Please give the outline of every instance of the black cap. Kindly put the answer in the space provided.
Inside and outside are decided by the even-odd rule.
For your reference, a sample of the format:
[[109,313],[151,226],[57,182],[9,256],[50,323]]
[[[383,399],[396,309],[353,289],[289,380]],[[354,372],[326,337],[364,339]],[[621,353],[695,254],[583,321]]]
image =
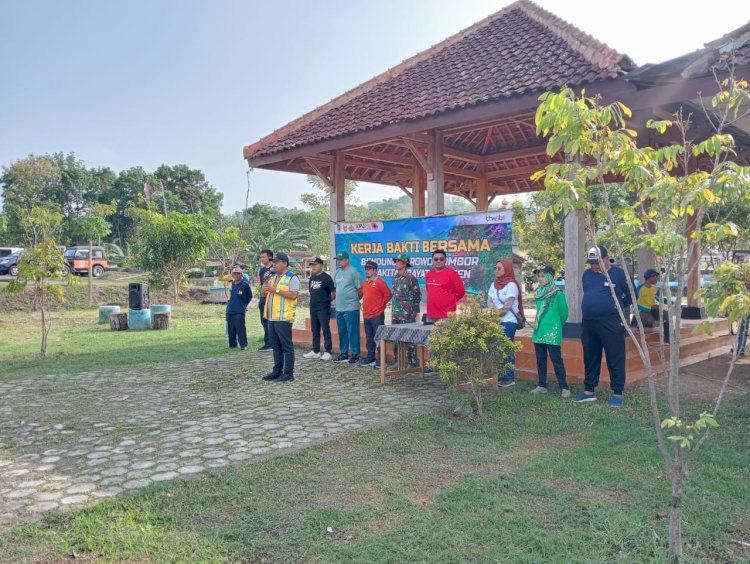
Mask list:
[[314,259],[310,261],[310,264],[315,264],[324,265],[324,261],[319,257],[315,257]]
[[377,263],[371,260],[367,260],[365,264],[365,268],[370,268],[377,269],[378,267]]
[[550,275],[554,277],[555,273],[555,268],[551,265],[547,265],[542,268],[535,271],[536,274],[545,273]]
[[277,252],[274,256],[272,260],[275,262],[281,261],[282,262],[289,263],[289,258],[287,254],[282,252]]

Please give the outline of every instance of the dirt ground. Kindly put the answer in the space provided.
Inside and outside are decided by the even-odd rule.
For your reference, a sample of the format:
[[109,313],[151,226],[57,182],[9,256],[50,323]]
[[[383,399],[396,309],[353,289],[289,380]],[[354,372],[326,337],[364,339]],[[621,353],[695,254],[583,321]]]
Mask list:
[[[724,354],[681,368],[680,373],[680,389],[681,397],[699,400],[701,399],[714,400],[723,382],[731,363],[731,354]],[[746,393],[750,391],[750,356],[738,357],[733,370],[726,391],[725,399]],[[643,380],[631,387],[633,391],[648,392],[648,380]],[[666,377],[661,376],[656,379],[658,389],[663,392],[666,388]]]

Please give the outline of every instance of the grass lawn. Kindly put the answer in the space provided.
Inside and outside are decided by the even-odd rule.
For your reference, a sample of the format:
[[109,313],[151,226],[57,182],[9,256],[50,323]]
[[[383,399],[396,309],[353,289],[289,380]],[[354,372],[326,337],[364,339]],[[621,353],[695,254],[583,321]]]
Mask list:
[[[485,417],[472,421],[454,419],[446,412],[405,419],[396,424],[349,435],[284,456],[232,466],[192,480],[180,480],[141,490],[137,495],[104,501],[96,507],[66,514],[50,513],[37,523],[18,526],[0,534],[0,562],[63,562],[75,553],[83,561],[186,562],[667,562],[666,543],[670,486],[656,449],[645,396],[630,395],[625,408],[614,412],[603,403],[577,406],[554,395],[538,397],[527,394],[530,384],[521,384],[487,401]],[[731,562],[750,561],[750,552],[736,540],[750,541],[750,456],[747,437],[750,420],[746,395],[731,400],[720,416],[720,424],[691,471],[687,488],[684,531],[687,561]]]
[[[131,366],[161,361],[214,357],[230,353],[224,333],[224,305],[200,305],[186,302],[173,308],[170,331],[138,331],[112,332],[108,325],[98,325],[98,309],[75,309],[52,312],[53,324],[49,337],[47,358],[40,358],[41,328],[40,315],[36,313],[9,311],[0,316],[0,379],[4,380],[31,375],[55,375],[116,367]],[[248,332],[251,348],[260,346],[262,333],[257,310],[249,310],[247,317]]]

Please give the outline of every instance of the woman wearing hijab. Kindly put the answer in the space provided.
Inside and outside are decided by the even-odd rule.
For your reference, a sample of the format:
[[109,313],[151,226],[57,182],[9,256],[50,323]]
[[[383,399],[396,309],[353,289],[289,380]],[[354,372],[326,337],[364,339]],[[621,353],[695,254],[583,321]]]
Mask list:
[[539,394],[547,392],[547,359],[548,353],[553,364],[556,378],[563,398],[569,398],[571,393],[566,380],[566,372],[561,353],[562,329],[568,317],[568,305],[563,292],[554,283],[554,268],[549,265],[539,272],[538,287],[535,292],[536,318],[532,324],[533,330],[532,339],[535,348],[538,378],[538,386],[530,393]]
[[[501,324],[507,337],[512,341],[516,333],[518,322],[517,313],[523,314],[523,307],[520,289],[514,274],[511,262],[507,259],[497,260],[495,267],[495,279],[488,289],[488,306],[492,305],[499,310]],[[509,387],[515,385],[515,356],[513,355],[505,359],[506,369],[504,376],[498,376],[498,386],[503,387]]]

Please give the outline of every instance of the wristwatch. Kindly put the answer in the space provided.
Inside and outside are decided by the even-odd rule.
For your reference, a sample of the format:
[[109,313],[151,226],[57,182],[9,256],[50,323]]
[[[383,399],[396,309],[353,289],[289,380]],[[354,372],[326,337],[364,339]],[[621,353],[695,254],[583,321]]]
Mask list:
[[280,293],[280,289],[277,288],[275,291],[276,294],[279,294]]

